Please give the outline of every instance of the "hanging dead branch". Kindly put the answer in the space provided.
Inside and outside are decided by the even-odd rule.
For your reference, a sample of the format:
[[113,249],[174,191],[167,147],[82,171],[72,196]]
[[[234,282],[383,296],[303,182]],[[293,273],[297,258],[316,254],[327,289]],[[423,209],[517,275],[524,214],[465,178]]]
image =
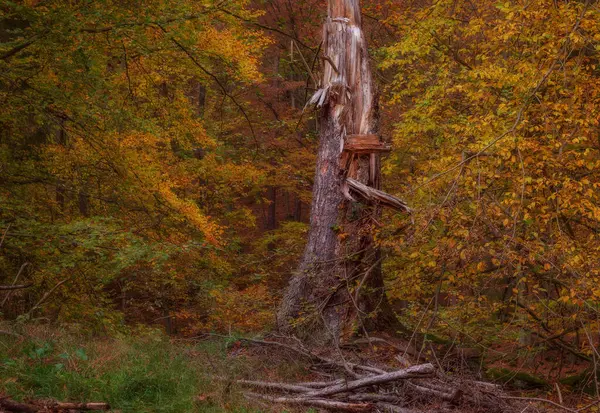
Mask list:
[[403,201],[396,197],[374,188],[367,186],[356,180],[351,178],[347,178],[346,182],[352,195],[359,197],[368,202],[376,202],[384,206],[387,206],[394,209],[404,211],[408,213],[412,213],[412,209]]

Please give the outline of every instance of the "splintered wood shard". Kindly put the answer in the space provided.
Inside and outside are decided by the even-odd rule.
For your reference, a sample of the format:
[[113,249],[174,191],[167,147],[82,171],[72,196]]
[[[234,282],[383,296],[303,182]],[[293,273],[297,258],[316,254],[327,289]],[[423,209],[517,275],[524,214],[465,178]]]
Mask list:
[[408,213],[412,213],[412,210],[405,202],[398,198],[375,188],[369,187],[356,180],[351,178],[347,178],[346,181],[351,192],[369,202],[377,202],[382,205],[395,209],[404,211]]

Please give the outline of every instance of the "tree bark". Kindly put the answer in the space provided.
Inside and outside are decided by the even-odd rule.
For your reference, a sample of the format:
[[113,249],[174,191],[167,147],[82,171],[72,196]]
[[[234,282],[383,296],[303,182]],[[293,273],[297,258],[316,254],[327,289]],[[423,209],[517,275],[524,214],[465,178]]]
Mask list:
[[380,267],[381,257],[373,238],[373,228],[381,212],[378,202],[353,201],[346,179],[350,178],[371,188],[378,189],[380,184],[380,153],[376,150],[355,152],[343,149],[350,136],[355,141],[367,135],[376,135],[378,131],[376,96],[369,65],[367,46],[362,32],[359,0],[328,0],[328,17],[323,28],[323,74],[321,87],[310,100],[319,109],[319,146],[307,245],[297,273],[293,275],[278,312],[278,326],[280,330],[320,342],[334,342],[369,326],[376,327],[396,321],[385,297]]

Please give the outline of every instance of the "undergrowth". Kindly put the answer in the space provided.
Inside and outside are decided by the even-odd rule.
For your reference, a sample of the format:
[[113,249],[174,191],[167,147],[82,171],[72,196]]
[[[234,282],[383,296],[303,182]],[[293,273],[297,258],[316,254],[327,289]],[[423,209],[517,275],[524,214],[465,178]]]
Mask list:
[[100,338],[84,337],[50,329],[29,330],[23,338],[0,336],[0,393],[18,400],[50,398],[61,401],[97,401],[108,402],[115,411],[176,413],[187,412],[259,412],[256,408],[250,407],[237,390],[223,382],[214,380],[215,376],[229,376],[241,374],[251,368],[247,361],[227,359],[227,342],[215,341],[195,343],[173,342],[159,332],[148,332],[121,338]]

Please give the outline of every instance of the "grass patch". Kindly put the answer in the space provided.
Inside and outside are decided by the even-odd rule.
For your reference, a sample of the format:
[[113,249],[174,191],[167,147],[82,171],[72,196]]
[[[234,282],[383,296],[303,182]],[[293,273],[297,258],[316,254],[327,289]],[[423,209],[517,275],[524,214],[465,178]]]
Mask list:
[[226,356],[226,345],[222,342],[210,342],[195,344],[172,343],[166,336],[155,332],[121,339],[111,338],[84,338],[63,332],[37,330],[23,339],[0,336],[0,391],[18,400],[50,398],[62,401],[97,401],[108,402],[116,410],[124,412],[241,412],[259,412],[256,408],[250,407],[237,390],[212,379],[214,375],[227,376],[241,374],[251,367],[242,360],[229,360]]

